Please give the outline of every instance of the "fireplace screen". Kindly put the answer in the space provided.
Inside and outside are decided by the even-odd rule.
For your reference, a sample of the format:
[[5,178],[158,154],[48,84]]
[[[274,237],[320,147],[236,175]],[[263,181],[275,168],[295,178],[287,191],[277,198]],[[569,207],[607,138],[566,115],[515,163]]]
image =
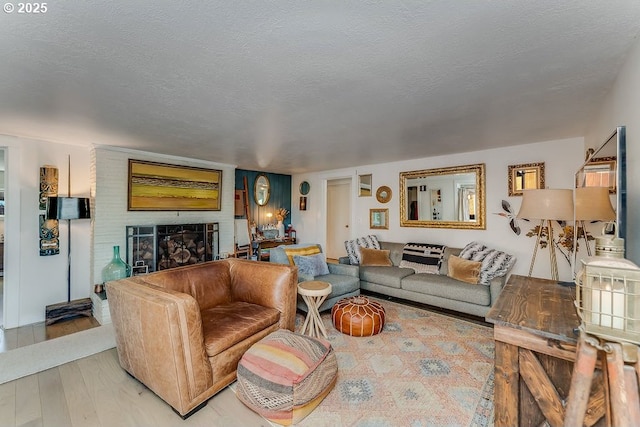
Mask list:
[[133,268],[134,275],[203,262],[212,260],[217,258],[219,251],[219,223],[205,223],[203,224],[184,224],[145,226],[126,226],[127,240],[127,261]]

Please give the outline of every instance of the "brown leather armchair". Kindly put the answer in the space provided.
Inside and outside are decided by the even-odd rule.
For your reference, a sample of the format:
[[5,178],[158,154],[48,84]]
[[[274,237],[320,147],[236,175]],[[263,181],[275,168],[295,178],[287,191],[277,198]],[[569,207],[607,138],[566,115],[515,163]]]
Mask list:
[[119,365],[169,404],[184,418],[204,406],[209,398],[235,380],[239,359],[251,345],[277,329],[294,329],[297,289],[297,267],[230,258],[138,276],[107,283],[106,287],[110,312],[116,335]]

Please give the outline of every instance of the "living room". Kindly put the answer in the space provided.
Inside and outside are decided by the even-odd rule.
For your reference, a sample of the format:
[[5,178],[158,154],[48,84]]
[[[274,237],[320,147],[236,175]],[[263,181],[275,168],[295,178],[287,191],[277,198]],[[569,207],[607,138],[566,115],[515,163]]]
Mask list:
[[[610,61],[616,71],[593,95],[586,80],[575,91],[585,90],[590,96],[562,108],[584,114],[583,105],[589,105],[589,117],[567,116],[577,123],[571,131],[537,133],[538,139],[529,139],[529,130],[546,127],[528,109],[516,123],[493,120],[487,129],[479,117],[472,130],[485,145],[476,145],[468,133],[456,140],[454,129],[468,121],[464,94],[455,93],[461,103],[431,117],[438,126],[429,127],[411,115],[403,119],[410,123],[402,137],[390,137],[386,147],[379,145],[368,150],[366,142],[353,146],[360,160],[343,166],[336,158],[341,156],[339,139],[325,149],[320,143],[308,154],[295,150],[279,149],[279,128],[271,128],[272,121],[262,118],[251,125],[261,137],[257,138],[243,133],[218,137],[223,142],[214,147],[207,145],[203,128],[193,128],[197,148],[191,147],[189,153],[176,154],[175,147],[154,149],[153,135],[179,146],[188,132],[179,119],[164,116],[153,119],[153,127],[166,120],[171,125],[146,134],[143,140],[136,140],[136,126],[126,122],[121,128],[102,131],[105,123],[91,127],[90,120],[68,116],[59,120],[28,113],[16,94],[7,92],[0,121],[0,147],[5,147],[6,169],[5,187],[6,210],[5,219],[4,328],[13,328],[44,321],[45,306],[67,300],[67,245],[71,244],[71,299],[88,297],[99,280],[102,267],[110,261],[113,245],[126,246],[125,231],[126,225],[202,222],[220,223],[220,251],[233,252],[234,172],[236,168],[291,174],[291,223],[295,226],[299,241],[326,244],[327,181],[346,178],[351,184],[351,223],[344,240],[374,233],[382,240],[399,242],[422,241],[461,247],[472,241],[479,241],[514,255],[518,259],[511,274],[527,275],[535,240],[525,235],[534,225],[520,220],[521,234],[516,236],[503,214],[502,200],[507,200],[516,213],[522,198],[508,195],[508,166],[544,161],[547,188],[573,188],[575,172],[584,160],[585,151],[602,143],[619,124],[627,127],[628,226],[626,258],[640,264],[640,236],[635,219],[640,213],[640,172],[634,167],[640,159],[638,120],[640,116],[640,45],[637,26],[627,27],[628,43],[616,58],[597,58],[601,62]],[[400,227],[400,188],[398,184],[400,172],[482,163],[486,165],[486,230],[466,230]],[[207,212],[133,212],[127,210],[127,162],[129,158],[222,170],[221,210]],[[93,197],[92,221],[74,221],[71,225],[71,242],[60,239],[60,256],[38,257],[38,169],[45,165],[54,165],[60,170],[59,193],[65,194],[69,180],[72,196]],[[373,197],[357,197],[356,189],[359,175],[372,175],[372,189],[387,185],[393,191],[389,203],[381,204]],[[303,162],[291,163],[288,169],[268,167],[270,158],[287,158],[296,154],[341,167],[303,168]],[[389,209],[389,229],[370,229],[370,209]],[[545,252],[539,255],[532,275],[549,279],[550,265]],[[310,184],[307,210],[299,210],[299,186],[304,180]],[[231,147],[242,139],[255,139],[254,152],[235,153]],[[113,85],[121,80],[125,86],[145,85],[136,79],[128,81],[124,70],[113,70]],[[79,94],[65,90],[55,96],[61,104],[73,103]],[[429,154],[437,140],[444,140],[453,148],[447,153]],[[571,280],[571,265],[559,258],[560,280]],[[412,130],[419,136],[407,145],[405,158],[401,139],[413,140]],[[354,108],[368,108],[369,98],[362,98]],[[431,101],[436,104],[449,95],[437,93]],[[587,70],[591,60],[589,50],[582,57]],[[376,132],[361,127],[364,140]],[[589,230],[597,236],[601,224],[591,224]],[[535,67],[530,64],[520,70],[523,74]],[[185,88],[197,99],[197,89]],[[493,134],[502,126],[510,132]],[[207,155],[215,151],[221,153],[216,159]],[[17,17],[4,14],[3,22]],[[387,99],[391,106],[398,100],[394,97]],[[7,40],[19,40],[14,32]],[[115,102],[110,108],[126,108]],[[61,224],[61,235],[65,235],[66,225]],[[435,118],[452,113],[440,122]],[[3,77],[8,86],[16,82]],[[545,103],[533,105],[542,111]],[[8,56],[15,47],[3,50]],[[551,89],[539,86],[540,93]],[[99,76],[110,74],[107,68]],[[203,123],[211,117],[199,117]],[[380,160],[380,151],[388,160]],[[176,95],[173,91],[163,101]],[[289,139],[300,138],[298,132]],[[626,4],[636,14],[637,9]]]

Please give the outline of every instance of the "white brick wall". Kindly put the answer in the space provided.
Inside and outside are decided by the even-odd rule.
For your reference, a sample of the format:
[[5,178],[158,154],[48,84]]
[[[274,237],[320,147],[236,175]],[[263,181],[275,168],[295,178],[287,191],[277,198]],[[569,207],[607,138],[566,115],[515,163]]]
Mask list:
[[[108,147],[96,147],[91,154],[91,193],[94,197],[92,246],[91,275],[94,284],[101,283],[101,270],[111,259],[114,245],[119,245],[121,256],[124,260],[126,252],[126,225],[148,225],[190,223],[218,222],[220,230],[220,251],[233,251],[235,166],[137,151],[116,149]],[[128,162],[129,158],[179,165],[217,169],[222,170],[221,211],[160,211],[156,212],[140,211],[127,211],[128,173]]]

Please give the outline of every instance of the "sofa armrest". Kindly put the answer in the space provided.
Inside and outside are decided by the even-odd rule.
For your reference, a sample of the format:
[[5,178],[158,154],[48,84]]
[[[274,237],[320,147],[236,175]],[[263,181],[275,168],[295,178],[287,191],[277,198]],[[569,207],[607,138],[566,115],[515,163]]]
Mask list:
[[339,257],[338,262],[340,263],[338,264],[342,264],[351,265],[350,260],[348,256],[343,256],[345,257]]
[[491,307],[497,300],[499,295],[503,288],[506,283],[507,275],[505,274],[504,276],[496,277],[490,281]]
[[186,414],[197,406],[202,399],[197,400],[213,386],[212,369],[205,351],[200,311],[196,300],[190,295],[155,286],[130,278],[107,283],[106,288],[112,322],[115,330],[117,349],[120,365],[127,371],[182,414]]
[[235,300],[248,302],[263,306],[277,309],[280,313],[280,328],[294,331],[298,276],[298,268],[294,266],[272,263],[245,260],[241,259],[227,259],[230,264],[231,282],[231,290],[232,296]]
[[328,267],[331,274],[348,275],[348,276],[359,277],[359,266],[342,264],[328,263]]

